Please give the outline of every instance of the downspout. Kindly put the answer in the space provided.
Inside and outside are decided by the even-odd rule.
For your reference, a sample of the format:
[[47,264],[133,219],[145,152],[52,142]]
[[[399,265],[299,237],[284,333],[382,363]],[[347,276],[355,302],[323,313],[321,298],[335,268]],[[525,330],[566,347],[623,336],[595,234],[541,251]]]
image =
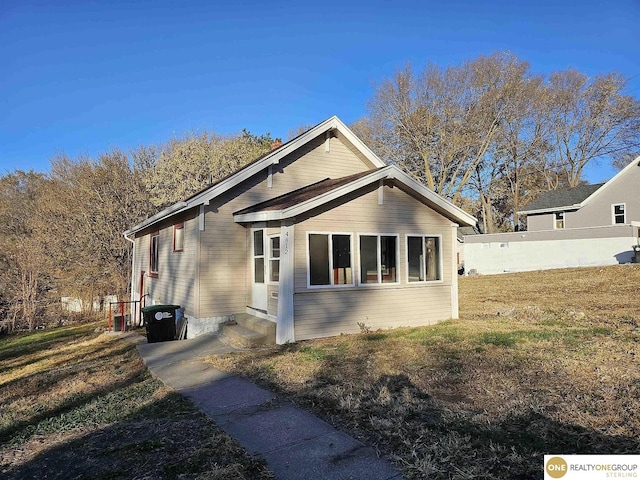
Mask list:
[[[131,265],[130,286],[131,296],[130,300],[133,301],[134,287],[134,268],[136,256],[136,247],[135,240],[131,238],[126,234],[129,232],[124,232],[123,237],[132,244],[132,256]],[[135,314],[136,318],[131,319],[132,324],[137,325],[139,312],[137,309]],[[139,295],[142,295],[142,292],[139,292]]]

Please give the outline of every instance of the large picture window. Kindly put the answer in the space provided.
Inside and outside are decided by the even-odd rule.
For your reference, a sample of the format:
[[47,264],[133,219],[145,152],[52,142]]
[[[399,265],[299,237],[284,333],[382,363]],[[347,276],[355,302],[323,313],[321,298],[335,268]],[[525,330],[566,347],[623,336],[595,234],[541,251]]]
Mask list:
[[393,235],[360,235],[359,240],[360,268],[360,284],[398,283],[397,272],[397,236]]
[[150,243],[150,274],[157,276],[159,269],[159,232],[154,232],[156,233],[151,234]]
[[408,282],[425,282],[442,280],[441,263],[441,238],[438,236],[407,236],[407,243]]
[[351,242],[351,234],[334,234],[312,233],[308,235],[309,265],[309,286],[353,285],[353,276]]

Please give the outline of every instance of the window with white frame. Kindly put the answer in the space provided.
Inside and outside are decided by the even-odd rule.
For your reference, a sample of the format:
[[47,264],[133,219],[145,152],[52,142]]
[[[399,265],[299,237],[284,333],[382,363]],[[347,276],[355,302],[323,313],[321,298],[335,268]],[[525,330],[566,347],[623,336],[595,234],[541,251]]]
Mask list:
[[408,282],[425,282],[442,280],[442,270],[441,266],[442,262],[441,253],[441,238],[438,236],[416,235],[407,236],[407,262]]
[[184,223],[181,223],[174,225],[174,237],[173,248],[174,252],[182,252],[184,248]]
[[279,280],[280,252],[280,236],[270,236],[269,239],[269,281],[276,284]]
[[616,204],[612,205],[613,219],[614,224],[626,224],[626,206],[623,202],[623,204]]
[[150,241],[150,274],[156,276],[157,276],[159,269],[158,265],[159,263],[159,232],[155,232],[151,234]]
[[370,235],[364,234],[359,236],[360,274],[360,284],[398,283],[397,269],[398,247],[398,235]]
[[253,231],[253,252],[254,274],[254,283],[261,284],[265,284],[265,270],[264,233],[262,229]]
[[353,276],[351,242],[351,234],[320,233],[308,233],[309,286],[353,285]]
[[554,228],[557,229],[564,229],[565,227],[565,212],[555,212],[554,219]]

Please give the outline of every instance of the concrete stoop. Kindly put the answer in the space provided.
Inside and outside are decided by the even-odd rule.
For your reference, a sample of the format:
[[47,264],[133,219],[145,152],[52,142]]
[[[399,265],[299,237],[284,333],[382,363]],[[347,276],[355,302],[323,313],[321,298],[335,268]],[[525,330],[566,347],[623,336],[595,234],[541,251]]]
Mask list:
[[252,348],[260,346],[275,344],[276,332],[276,323],[268,320],[256,317],[246,313],[233,315],[235,325],[232,321],[221,325],[220,336],[221,340],[230,345],[242,348]]

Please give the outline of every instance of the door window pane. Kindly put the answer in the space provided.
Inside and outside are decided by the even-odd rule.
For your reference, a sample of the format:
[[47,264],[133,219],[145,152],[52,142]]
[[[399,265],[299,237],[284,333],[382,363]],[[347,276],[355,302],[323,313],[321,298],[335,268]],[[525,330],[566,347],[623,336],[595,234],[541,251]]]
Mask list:
[[278,282],[279,280],[280,251],[280,236],[270,237],[270,261],[269,265],[270,279],[271,282]]
[[264,246],[264,230],[256,230],[253,234],[254,265],[254,283],[265,283],[265,269]]
[[263,234],[263,230],[257,230],[255,231],[254,232],[254,256],[260,256],[264,255]]
[[264,283],[264,257],[256,257],[254,260],[254,279],[255,283]]

